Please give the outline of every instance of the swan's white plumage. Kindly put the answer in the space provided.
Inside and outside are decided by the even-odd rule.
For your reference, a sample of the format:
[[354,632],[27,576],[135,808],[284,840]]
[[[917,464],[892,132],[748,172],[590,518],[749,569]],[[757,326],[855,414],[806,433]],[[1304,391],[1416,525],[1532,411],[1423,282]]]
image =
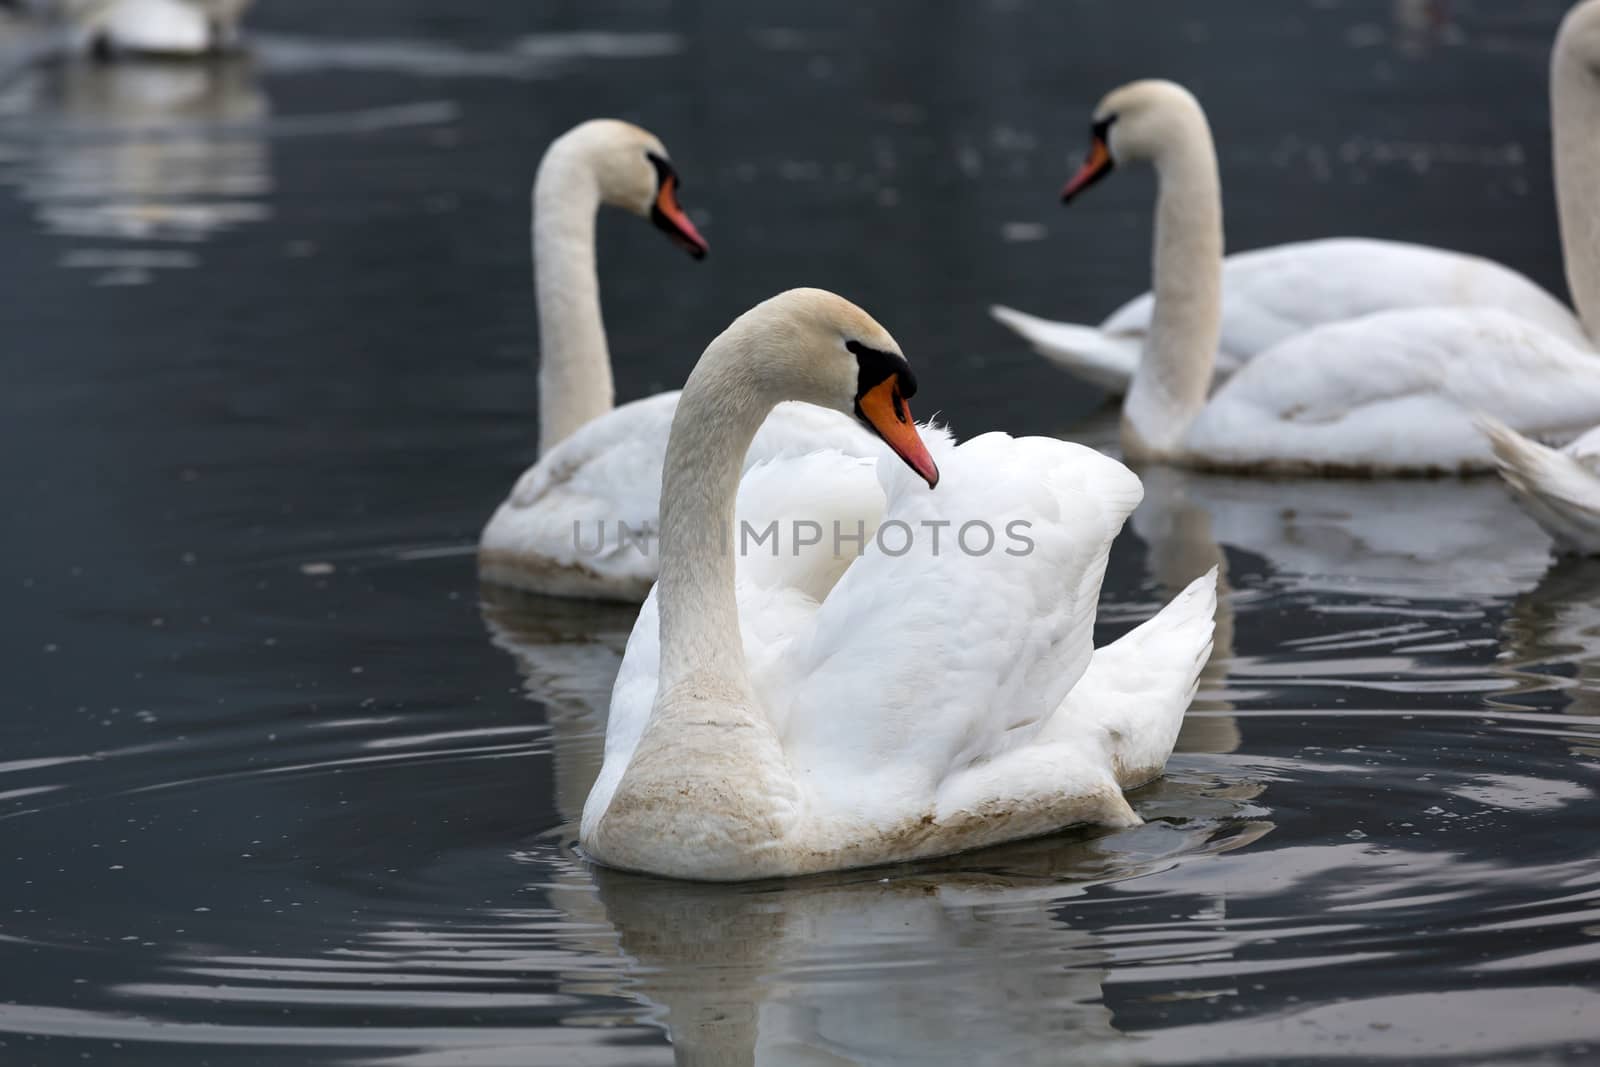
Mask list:
[[[770,511],[883,526],[885,534],[834,579],[828,568],[832,545],[808,554],[741,557],[736,584],[741,633],[750,682],[764,722],[781,746],[787,780],[768,792],[784,798],[789,833],[738,874],[785,874],[933,855],[1048,831],[1081,820],[1123,825],[1137,821],[1120,792],[1160,774],[1210,647],[1216,576],[1206,576],[1149,623],[1101,651],[1092,649],[1093,624],[1109,546],[1142,495],[1138,479],[1121,464],[1087,448],[1055,440],[988,434],[956,447],[941,430],[923,435],[944,476],[933,494],[898,461],[885,457],[876,467],[833,451],[756,465],[746,476],[738,496],[741,521],[764,523]],[[632,758],[655,702],[660,651],[656,594],[650,594],[633,631],[613,694],[604,767],[585,807],[581,837],[590,842]],[[994,551],[970,556],[955,542],[962,522],[986,521],[997,533]],[[1026,522],[1031,551],[1008,555],[1007,523]],[[916,531],[910,551],[895,557],[903,539],[890,533],[899,521]],[[686,858],[685,877],[729,877]],[[946,522],[936,557],[926,522]],[[973,527],[967,543],[983,544]]]
[[[680,393],[672,391],[625,404],[585,424],[526,471],[486,525],[480,541],[480,570],[485,580],[547,594],[638,601],[646,595],[658,572],[656,538],[663,460]],[[848,417],[809,405],[790,403],[779,405],[763,424],[746,458],[747,467],[773,458],[801,455],[821,447],[861,456],[876,456],[884,447]],[[618,536],[618,523],[640,533],[648,548]]]
[[1490,450],[1473,423],[1473,412],[1488,411],[1519,429],[1568,437],[1600,417],[1600,360],[1522,317],[1497,309],[1448,308],[1389,311],[1308,331],[1264,352],[1221,387],[1195,418],[1183,446],[1200,465],[1295,470],[1432,471],[1449,472],[1491,469]]
[[[1516,276],[1484,260],[1451,262],[1431,250],[1369,242],[1320,242],[1318,256],[1347,260],[1344,270],[1304,271],[1306,256],[1284,248],[1256,253],[1265,287],[1246,301],[1249,286],[1230,295],[1223,251],[1220,177],[1209,125],[1200,103],[1179,84],[1159,80],[1134,82],[1107,93],[1094,114],[1107,132],[1098,144],[1102,159],[1149,162],[1158,175],[1149,340],[1123,404],[1121,430],[1123,453],[1132,459],[1236,470],[1323,474],[1452,473],[1492,469],[1490,450],[1471,422],[1475,411],[1494,415],[1518,430],[1567,434],[1600,421],[1600,362],[1571,313],[1524,291],[1523,314],[1485,303],[1517,294]],[[1442,306],[1392,308],[1307,327],[1302,322],[1319,314],[1352,315],[1386,291],[1410,292],[1412,279],[1430,279]],[[1231,348],[1230,331],[1257,340],[1282,335],[1214,390],[1214,353]],[[1589,0],[1581,9],[1600,17],[1600,0]]]
[[[1571,344],[1586,348],[1590,343],[1577,316],[1552,294],[1517,271],[1482,257],[1410,243],[1351,237],[1297,242],[1233,254],[1224,259],[1221,333],[1215,373],[1223,378],[1266,350],[1311,328],[1393,309],[1417,307],[1497,308],[1525,318]],[[1027,340],[1039,352],[1064,369],[1116,395],[1126,392],[1148,336],[1155,299],[1148,291],[1125,304],[1097,327],[1051,321],[1000,307],[993,309],[995,317]]]
[[37,6],[71,24],[75,46],[86,49],[101,41],[113,51],[171,56],[189,56],[203,54],[230,45],[237,39],[239,23],[251,0],[59,0]]
[[1501,475],[1524,510],[1548,532],[1563,549],[1584,554],[1600,554],[1600,427],[1591,430],[1563,449],[1554,449],[1524,436],[1498,420],[1482,415],[1477,423],[1490,444]]

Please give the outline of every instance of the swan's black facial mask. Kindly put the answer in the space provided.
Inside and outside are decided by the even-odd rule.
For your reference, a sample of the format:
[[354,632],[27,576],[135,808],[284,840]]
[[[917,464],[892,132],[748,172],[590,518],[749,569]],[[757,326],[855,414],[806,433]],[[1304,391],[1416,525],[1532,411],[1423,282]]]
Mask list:
[[855,413],[860,421],[884,440],[895,453],[933,488],[939,481],[938,469],[917,432],[906,399],[916,393],[916,381],[907,362],[900,355],[875,349],[856,341],[849,341],[845,347],[857,357],[858,385],[855,401]]
[[678,175],[668,161],[653,152],[647,155],[656,169],[658,185],[656,198],[651,210],[651,221],[677,244],[697,260],[705,257],[710,248],[683,210],[677,199],[677,192],[681,185]]
[[1094,122],[1091,131],[1091,145],[1088,156],[1079,170],[1064,186],[1061,195],[1062,203],[1068,203],[1081,192],[1101,180],[1115,168],[1115,162],[1110,153],[1109,144],[1110,127],[1116,122],[1116,115]]

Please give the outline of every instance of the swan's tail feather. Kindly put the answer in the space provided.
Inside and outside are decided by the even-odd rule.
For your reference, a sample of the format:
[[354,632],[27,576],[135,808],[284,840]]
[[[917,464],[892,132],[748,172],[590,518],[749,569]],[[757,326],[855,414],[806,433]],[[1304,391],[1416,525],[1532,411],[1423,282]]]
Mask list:
[[1194,582],[1157,615],[1116,642],[1096,651],[1085,674],[1031,742],[954,773],[940,788],[936,815],[942,822],[997,809],[1012,812],[1019,824],[1032,817],[1040,833],[1079,821],[1124,828],[1142,822],[1122,794],[1161,775],[1210,652],[1216,605],[1216,567]]
[[1156,615],[1115,642],[1096,651],[1087,671],[1046,726],[1047,735],[1096,737],[1110,754],[1119,786],[1128,790],[1160,776],[1171,754],[1185,714],[1197,691],[1200,675],[1212,652],[1218,569],[1214,567],[1192,583]]
[[1564,548],[1591,554],[1600,553],[1600,480],[1573,457],[1529,439],[1491,416],[1479,414],[1474,421],[1489,442],[1502,477],[1523,508]]
[[1115,395],[1123,395],[1127,390],[1141,355],[1142,341],[1138,336],[1110,334],[1097,327],[1051,321],[995,304],[990,310],[995,319],[1019,335],[1040,354],[1065,370]]

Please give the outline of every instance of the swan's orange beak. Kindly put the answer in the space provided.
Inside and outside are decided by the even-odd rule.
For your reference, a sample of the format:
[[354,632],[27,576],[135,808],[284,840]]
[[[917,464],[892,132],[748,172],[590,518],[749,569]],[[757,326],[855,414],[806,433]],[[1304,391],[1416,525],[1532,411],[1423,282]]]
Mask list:
[[901,459],[926,481],[930,489],[937,486],[940,472],[917,432],[895,374],[890,376],[859,397],[857,405],[861,416]]
[[1062,203],[1068,203],[1079,193],[1104,177],[1114,169],[1115,163],[1103,136],[1097,132],[1093,138],[1088,157],[1078,171],[1063,187],[1061,197]]
[[651,211],[652,221],[697,260],[706,257],[709,247],[679,204],[676,193],[678,182],[676,174],[668,172],[662,175],[656,200]]

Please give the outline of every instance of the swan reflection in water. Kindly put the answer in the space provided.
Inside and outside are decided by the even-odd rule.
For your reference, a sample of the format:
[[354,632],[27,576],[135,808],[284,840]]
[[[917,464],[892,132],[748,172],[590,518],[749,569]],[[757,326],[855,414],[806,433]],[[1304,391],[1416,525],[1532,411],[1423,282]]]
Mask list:
[[30,69],[0,95],[0,184],[11,186],[31,206],[40,228],[70,242],[61,265],[94,271],[100,284],[139,284],[151,281],[160,270],[197,267],[197,246],[222,231],[268,219],[272,179],[267,137],[268,101],[249,57],[231,56],[202,63],[103,64],[79,60]]
[[1600,759],[1600,559],[1566,557],[1559,560],[1535,587],[1515,601],[1503,624],[1504,648],[1499,665],[1516,686],[1495,703],[1518,710],[1536,707],[1544,711],[1552,708],[1577,719],[1568,727],[1550,726],[1566,734],[1573,757]]

